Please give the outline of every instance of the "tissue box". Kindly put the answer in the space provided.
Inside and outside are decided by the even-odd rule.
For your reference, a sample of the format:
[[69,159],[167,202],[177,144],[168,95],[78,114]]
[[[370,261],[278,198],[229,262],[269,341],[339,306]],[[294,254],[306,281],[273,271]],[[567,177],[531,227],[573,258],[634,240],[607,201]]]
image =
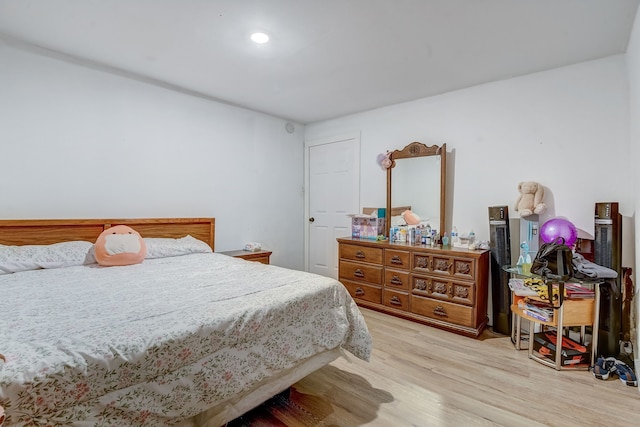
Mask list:
[[384,216],[380,218],[365,216],[354,216],[352,219],[352,238],[370,239],[375,240],[380,235],[386,235],[386,219]]

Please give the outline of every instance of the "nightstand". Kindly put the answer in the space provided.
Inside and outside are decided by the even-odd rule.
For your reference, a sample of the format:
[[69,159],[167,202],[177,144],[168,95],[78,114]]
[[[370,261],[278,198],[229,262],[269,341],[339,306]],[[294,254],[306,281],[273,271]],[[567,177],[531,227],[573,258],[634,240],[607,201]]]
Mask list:
[[263,250],[254,252],[241,250],[236,250],[232,251],[219,252],[223,254],[234,257],[241,258],[246,260],[260,262],[264,264],[270,264],[270,256],[273,252]]

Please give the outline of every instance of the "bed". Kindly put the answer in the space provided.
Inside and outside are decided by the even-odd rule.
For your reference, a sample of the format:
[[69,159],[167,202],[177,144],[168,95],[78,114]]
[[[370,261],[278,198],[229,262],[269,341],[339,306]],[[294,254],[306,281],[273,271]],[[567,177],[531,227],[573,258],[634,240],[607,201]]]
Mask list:
[[105,268],[92,262],[90,248],[83,261],[55,263],[50,258],[32,268],[29,262],[18,265],[22,271],[0,271],[0,411],[5,410],[4,426],[38,426],[42,425],[113,426],[136,425],[219,426],[239,416],[346,352],[367,361],[371,352],[371,338],[362,315],[344,287],[332,278],[243,260],[214,252],[215,222],[213,218],[144,219],[0,220],[0,252],[23,248],[27,245],[70,246],[81,253],[105,230],[119,223],[137,230],[147,243],[148,257],[140,264]]

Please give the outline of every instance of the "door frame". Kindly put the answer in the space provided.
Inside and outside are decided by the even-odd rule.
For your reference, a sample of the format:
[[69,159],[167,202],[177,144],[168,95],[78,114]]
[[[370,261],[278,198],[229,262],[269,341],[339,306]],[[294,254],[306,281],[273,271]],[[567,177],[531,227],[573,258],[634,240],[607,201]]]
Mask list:
[[310,224],[308,220],[310,216],[310,193],[309,189],[310,177],[309,162],[310,148],[314,146],[341,142],[349,140],[354,140],[356,144],[357,156],[355,157],[356,161],[356,167],[358,171],[357,180],[357,190],[358,210],[360,206],[361,182],[360,164],[361,162],[361,135],[359,131],[348,132],[334,136],[307,140],[304,141],[304,232],[304,270],[308,272],[309,268],[310,238]]

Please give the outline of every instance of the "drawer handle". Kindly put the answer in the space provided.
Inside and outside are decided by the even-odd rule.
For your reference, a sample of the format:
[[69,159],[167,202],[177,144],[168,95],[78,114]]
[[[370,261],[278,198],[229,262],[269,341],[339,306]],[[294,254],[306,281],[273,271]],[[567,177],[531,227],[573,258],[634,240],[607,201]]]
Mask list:
[[401,279],[396,275],[394,275],[390,281],[391,284],[398,285],[402,285],[403,283]]
[[437,271],[445,272],[449,272],[452,265],[445,260],[436,260],[434,269]]
[[462,286],[457,286],[455,289],[455,294],[451,295],[460,298],[465,299],[469,299],[470,295],[469,288]]
[[391,258],[391,263],[394,264],[402,265],[402,259],[398,256],[396,255]]
[[365,292],[361,287],[357,287],[355,291],[355,296],[362,296],[366,293]]
[[365,276],[364,272],[360,269],[356,269],[354,272],[354,276],[358,278],[364,278]]
[[427,289],[427,281],[423,279],[416,279],[415,283],[414,288],[415,289],[423,291],[426,289]]
[[390,300],[390,304],[395,305],[401,306],[402,304],[401,300],[396,296],[392,296]]
[[466,275],[470,275],[471,273],[471,268],[469,263],[460,263],[457,265],[457,269],[456,273]]
[[434,315],[445,317],[447,317],[448,316],[445,309],[441,306],[439,305],[435,307],[433,311]]
[[356,258],[363,259],[366,257],[364,252],[360,250],[358,250],[355,255]]

